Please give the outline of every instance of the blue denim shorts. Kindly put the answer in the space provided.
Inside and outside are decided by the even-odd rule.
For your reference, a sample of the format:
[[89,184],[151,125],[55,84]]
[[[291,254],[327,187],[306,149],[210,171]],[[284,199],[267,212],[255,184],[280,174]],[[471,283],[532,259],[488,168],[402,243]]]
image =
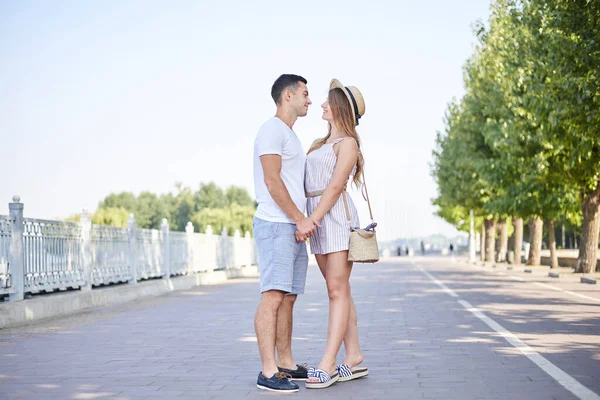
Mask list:
[[270,222],[255,217],[253,221],[253,230],[258,252],[258,262],[260,278],[261,293],[271,290],[279,290],[291,294],[300,294],[304,293],[307,272],[308,258],[307,248],[304,242],[297,242],[295,237],[296,225],[289,223]]

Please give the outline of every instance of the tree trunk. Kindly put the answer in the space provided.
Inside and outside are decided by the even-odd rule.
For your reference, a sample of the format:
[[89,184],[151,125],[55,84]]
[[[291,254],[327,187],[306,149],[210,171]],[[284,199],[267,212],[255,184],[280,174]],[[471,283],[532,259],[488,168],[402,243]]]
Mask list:
[[565,226],[566,225],[562,224],[562,230],[561,245],[563,249],[565,249],[567,248],[565,240]]
[[485,236],[486,233],[485,222],[482,226],[481,240],[480,253],[481,261],[485,261]]
[[490,262],[494,262],[495,238],[495,222],[493,218],[485,221],[486,238],[485,261]]
[[532,227],[530,236],[531,238],[531,243],[528,261],[527,262],[528,265],[540,265],[541,261],[541,248],[542,244],[543,224],[543,220],[537,216],[535,219],[532,219]]
[[524,219],[520,218],[513,219],[514,231],[514,252],[515,256],[514,261],[515,264],[521,264],[521,253],[523,238],[523,220]]
[[505,218],[501,218],[498,222],[498,230],[499,234],[497,247],[498,251],[497,260],[499,262],[506,262],[507,258],[508,242],[508,226]]
[[579,249],[579,247],[577,238],[577,234],[575,233],[573,233],[573,239],[574,245],[574,249]]
[[476,257],[476,242],[474,226],[474,214],[473,210],[470,210],[469,215],[470,215],[469,236],[469,263],[475,263]]
[[548,229],[549,231],[549,245],[551,256],[551,268],[557,268],[559,267],[556,249],[556,245],[555,228],[554,220],[550,220]]
[[586,195],[582,203],[583,219],[582,230],[582,234],[580,242],[580,249],[577,263],[576,272],[583,273],[590,273],[595,271],[597,262],[596,256],[598,245],[598,238],[600,231],[600,181],[595,190]]

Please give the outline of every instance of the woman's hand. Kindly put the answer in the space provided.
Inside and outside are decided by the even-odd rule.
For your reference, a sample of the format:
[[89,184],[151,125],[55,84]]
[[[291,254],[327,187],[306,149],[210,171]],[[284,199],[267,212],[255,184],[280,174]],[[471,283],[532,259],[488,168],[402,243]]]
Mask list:
[[318,218],[314,216],[314,214],[309,217],[317,227],[321,227],[321,226],[320,222],[321,218]]
[[[298,242],[305,242],[311,235],[302,234],[298,229],[295,233],[297,243]],[[308,219],[317,227],[321,227],[320,222],[320,220],[311,215],[311,216],[306,219]]]

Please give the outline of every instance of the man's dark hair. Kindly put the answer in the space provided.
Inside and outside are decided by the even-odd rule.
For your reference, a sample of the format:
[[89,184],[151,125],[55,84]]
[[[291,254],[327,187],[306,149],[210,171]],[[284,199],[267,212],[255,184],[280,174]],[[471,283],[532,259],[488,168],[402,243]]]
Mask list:
[[295,92],[297,88],[299,82],[304,82],[302,83],[307,84],[307,80],[299,75],[289,74],[283,74],[275,81],[272,87],[271,91],[271,95],[277,106],[281,104],[281,96],[284,91],[288,88]]

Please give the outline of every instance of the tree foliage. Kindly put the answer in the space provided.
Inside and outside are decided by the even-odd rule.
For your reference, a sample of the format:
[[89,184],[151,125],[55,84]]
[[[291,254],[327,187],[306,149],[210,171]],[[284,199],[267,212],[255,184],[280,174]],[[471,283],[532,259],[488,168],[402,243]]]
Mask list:
[[127,218],[130,213],[135,215],[137,227],[159,229],[163,218],[168,219],[171,230],[184,231],[187,223],[191,221],[195,225],[195,230],[204,232],[207,225],[211,225],[214,233],[220,233],[224,226],[231,235],[237,228],[243,235],[245,231],[251,231],[252,219],[255,210],[254,201],[244,188],[232,186],[224,191],[213,182],[201,183],[196,191],[179,183],[175,184],[178,192],[165,194],[159,196],[150,192],[141,192],[138,197],[129,192],[110,194],[100,203],[98,209],[92,218],[94,223],[118,226],[126,226]]
[[469,210],[474,210],[479,217],[500,219],[509,216],[525,218],[534,217],[576,225],[582,220],[585,248],[596,250],[600,223],[600,190],[596,190],[600,179],[600,4],[590,0],[497,0],[493,5],[488,29],[481,24],[476,27],[478,43],[473,55],[464,66],[465,95],[459,100],[453,100],[447,107],[444,134],[438,134],[432,173],[438,185],[438,196],[433,203],[439,207],[437,213],[460,229]]

